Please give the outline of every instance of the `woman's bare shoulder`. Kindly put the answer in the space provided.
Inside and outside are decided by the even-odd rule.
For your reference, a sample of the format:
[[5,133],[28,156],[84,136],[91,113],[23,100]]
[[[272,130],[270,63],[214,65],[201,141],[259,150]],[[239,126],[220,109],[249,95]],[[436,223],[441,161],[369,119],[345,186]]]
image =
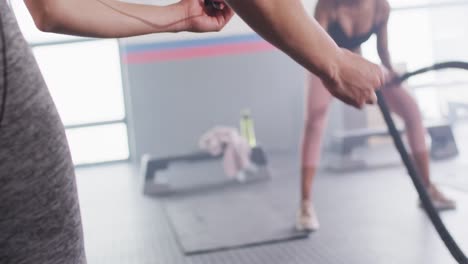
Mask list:
[[334,10],[335,10],[333,3],[332,2],[334,1],[326,0],[318,0],[315,11],[315,17],[318,18],[327,18],[327,20],[333,19],[333,18],[335,14]]
[[385,23],[388,19],[390,15],[391,9],[391,7],[388,1],[386,0],[376,0],[376,4],[377,6],[376,10],[377,14],[377,24],[381,24]]

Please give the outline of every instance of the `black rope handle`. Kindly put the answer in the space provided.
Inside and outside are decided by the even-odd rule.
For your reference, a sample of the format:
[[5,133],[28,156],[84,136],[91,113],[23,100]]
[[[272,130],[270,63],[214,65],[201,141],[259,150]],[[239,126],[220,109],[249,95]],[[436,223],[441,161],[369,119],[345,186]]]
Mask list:
[[224,6],[222,2],[214,0],[204,0],[204,4],[207,8],[211,8],[215,10],[221,11],[225,8],[222,7]]
[[[450,252],[459,264],[468,264],[468,260],[466,256],[454,239],[443,222],[433,204],[422,181],[422,179],[419,173],[415,167],[407,151],[400,134],[396,127],[385,100],[381,91],[377,91],[378,104],[386,123],[395,145],[419,195],[423,206],[436,230]],[[458,69],[468,70],[468,63],[457,61],[446,62],[440,63],[411,72],[406,73],[398,77],[390,83],[393,84],[400,83],[414,76],[428,72],[433,71],[453,68]]]

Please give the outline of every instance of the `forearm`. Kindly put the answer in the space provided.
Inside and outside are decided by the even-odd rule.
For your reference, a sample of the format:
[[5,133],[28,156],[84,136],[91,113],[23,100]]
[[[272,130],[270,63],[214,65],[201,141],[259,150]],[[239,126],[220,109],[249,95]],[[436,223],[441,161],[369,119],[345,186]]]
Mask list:
[[161,32],[174,32],[183,30],[185,13],[181,6],[176,4],[168,6],[158,6],[133,4],[112,0],[82,0],[78,1],[66,0],[26,0],[25,2],[33,17],[37,25],[41,30],[53,32],[91,37],[104,37],[102,38],[126,37]]
[[310,71],[315,73],[322,77],[331,77],[335,75],[337,70],[337,60],[341,51],[334,42],[316,21],[308,15],[300,0],[249,0],[247,5],[245,0],[226,0],[230,5],[242,19],[254,29],[257,33],[286,53],[303,66]]

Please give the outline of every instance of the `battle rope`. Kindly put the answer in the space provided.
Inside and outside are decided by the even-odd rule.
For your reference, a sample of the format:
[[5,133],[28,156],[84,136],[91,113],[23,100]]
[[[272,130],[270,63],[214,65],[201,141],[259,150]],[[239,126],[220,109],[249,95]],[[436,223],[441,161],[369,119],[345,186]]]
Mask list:
[[[441,219],[430,198],[420,176],[411,159],[402,140],[401,136],[396,127],[381,91],[378,91],[377,94],[379,107],[382,113],[394,143],[409,174],[418,193],[424,208],[436,230],[450,252],[459,264],[468,264],[468,259],[456,242]],[[389,84],[393,84],[400,83],[416,75],[422,74],[431,71],[454,68],[459,69],[468,70],[468,63],[455,61],[451,61],[435,64],[432,66],[423,68],[412,72],[409,72],[400,76]]]

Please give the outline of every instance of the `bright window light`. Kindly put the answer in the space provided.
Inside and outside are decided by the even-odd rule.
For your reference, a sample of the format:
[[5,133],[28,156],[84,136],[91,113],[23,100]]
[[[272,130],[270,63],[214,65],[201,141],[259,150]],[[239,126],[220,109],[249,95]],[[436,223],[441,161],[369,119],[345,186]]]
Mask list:
[[446,0],[388,0],[388,1],[393,8],[405,7],[420,6],[432,4],[440,4],[448,1]]
[[122,81],[118,45],[116,40],[78,42],[66,44],[41,46],[34,48],[34,53],[46,82],[57,106],[58,110],[65,125],[75,125],[116,120],[122,120],[125,116]]
[[122,123],[117,123],[117,124],[68,129],[66,132],[70,147],[74,164],[76,165],[91,164],[119,160],[125,160],[129,158],[129,152],[127,130],[126,124]]
[[[389,48],[393,63],[397,70],[411,71],[440,62],[454,60],[468,61],[468,52],[466,48],[468,44],[468,30],[466,26],[468,22],[468,3],[454,6],[443,6],[444,1],[434,0],[390,0],[392,7],[413,6],[419,6],[423,8],[395,10],[391,13],[389,28]],[[468,75],[466,71],[448,70],[450,71],[431,72],[411,78],[407,82],[408,86],[415,88],[414,95],[419,104],[425,119],[430,120],[440,120],[444,118],[448,102],[461,102],[466,103],[467,98],[462,89],[449,89],[450,86],[465,85],[468,80]],[[377,43],[375,37],[363,45],[363,56],[375,62],[380,63],[376,47]],[[441,4],[436,7],[424,8],[427,4]]]

